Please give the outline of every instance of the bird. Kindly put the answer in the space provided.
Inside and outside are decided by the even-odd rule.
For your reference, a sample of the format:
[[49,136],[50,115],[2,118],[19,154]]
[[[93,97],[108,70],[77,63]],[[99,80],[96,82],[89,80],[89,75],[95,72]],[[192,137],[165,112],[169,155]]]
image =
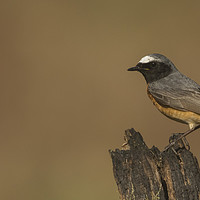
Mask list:
[[141,73],[144,77],[146,81],[147,85],[147,93],[150,99],[158,110],[167,117],[171,119],[181,123],[188,124],[189,128],[186,132],[182,133],[181,136],[167,146],[164,150],[165,151],[174,145],[178,140],[185,138],[189,134],[194,131],[200,128],[200,85],[193,80],[186,76],[181,73],[172,62],[168,58],[161,54],[155,53],[142,57],[135,67],[128,68],[128,71],[136,71]]

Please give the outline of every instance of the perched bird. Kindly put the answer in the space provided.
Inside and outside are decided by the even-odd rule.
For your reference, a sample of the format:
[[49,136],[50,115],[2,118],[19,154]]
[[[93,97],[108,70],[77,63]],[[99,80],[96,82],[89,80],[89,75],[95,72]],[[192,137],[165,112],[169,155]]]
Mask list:
[[160,54],[151,54],[142,58],[135,67],[128,68],[128,71],[137,71],[141,73],[144,77],[147,83],[147,93],[149,97],[158,110],[163,114],[173,120],[184,123],[189,125],[189,130],[185,132],[175,141],[166,147],[165,151],[179,140],[200,127],[200,87],[197,83],[186,76],[180,73],[175,66],[169,59],[164,56]]

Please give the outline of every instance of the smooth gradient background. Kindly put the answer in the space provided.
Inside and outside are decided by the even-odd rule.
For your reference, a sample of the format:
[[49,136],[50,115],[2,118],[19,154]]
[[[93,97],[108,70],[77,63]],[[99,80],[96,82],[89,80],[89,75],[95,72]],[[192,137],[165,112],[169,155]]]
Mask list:
[[[132,127],[141,132],[148,147],[155,145],[162,150],[168,143],[168,139],[171,133],[185,131],[188,127],[168,119],[157,111],[148,98],[146,92],[146,85],[141,73],[127,72],[127,68],[133,66],[145,55],[151,53],[162,53],[172,60],[180,71],[200,83],[200,5],[199,1],[163,1],[107,0],[95,1],[87,0],[83,1],[61,0],[54,1],[50,0],[31,1],[23,0],[17,1],[11,0],[9,1],[1,1],[0,6],[0,85],[1,89],[0,108],[1,113],[0,132],[0,199],[9,200],[64,200],[68,199],[77,200],[98,200],[107,199],[111,200],[120,199],[112,172],[112,165],[108,150],[120,147],[123,142],[124,130]],[[200,131],[197,131],[188,137],[192,151],[200,160],[199,151]]]

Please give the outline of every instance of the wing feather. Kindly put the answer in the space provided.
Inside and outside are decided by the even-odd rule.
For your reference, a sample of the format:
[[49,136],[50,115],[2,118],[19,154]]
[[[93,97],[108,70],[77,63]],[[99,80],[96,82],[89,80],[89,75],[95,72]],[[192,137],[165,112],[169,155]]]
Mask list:
[[179,110],[186,111],[190,111],[196,113],[200,115],[200,91],[198,90],[186,90],[180,89],[167,88],[163,89],[149,89],[149,91],[155,99],[159,104],[165,107],[170,107]]

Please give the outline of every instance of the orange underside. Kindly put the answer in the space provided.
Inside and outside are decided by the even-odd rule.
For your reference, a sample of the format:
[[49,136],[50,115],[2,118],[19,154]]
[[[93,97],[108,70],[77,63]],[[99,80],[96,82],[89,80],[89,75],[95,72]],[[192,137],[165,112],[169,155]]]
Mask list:
[[190,129],[200,124],[200,115],[197,114],[189,111],[182,111],[167,107],[164,107],[157,103],[153,96],[147,90],[147,93],[149,97],[158,110],[166,116],[169,117],[169,118],[179,122],[185,123],[189,125]]

